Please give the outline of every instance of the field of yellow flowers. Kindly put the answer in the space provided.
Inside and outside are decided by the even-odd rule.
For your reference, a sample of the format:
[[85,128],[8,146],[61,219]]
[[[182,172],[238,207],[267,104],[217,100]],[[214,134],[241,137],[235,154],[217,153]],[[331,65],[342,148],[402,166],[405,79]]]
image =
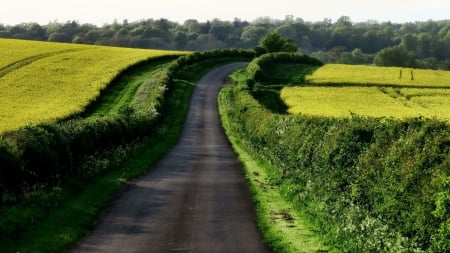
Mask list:
[[379,85],[386,86],[398,86],[436,88],[450,88],[450,71],[438,70],[413,69],[409,68],[393,67],[383,67],[360,65],[328,64],[316,70],[313,74],[306,77],[306,81],[313,84],[355,85],[360,86],[364,85],[369,86]]
[[181,52],[171,51],[135,49],[56,43],[25,41],[20,40],[0,39],[0,133],[16,129],[24,125],[35,124],[66,117],[83,111],[85,107],[99,95],[101,90],[105,88],[120,72],[137,63],[152,58],[166,55],[179,54]]
[[335,117],[345,117],[353,114],[374,117],[389,117],[400,118],[427,117],[450,121],[450,71],[444,71],[386,67],[363,66],[335,64],[329,64],[320,68],[306,78],[307,84],[299,86],[282,88],[281,97],[288,107],[288,111],[293,114],[300,114]]

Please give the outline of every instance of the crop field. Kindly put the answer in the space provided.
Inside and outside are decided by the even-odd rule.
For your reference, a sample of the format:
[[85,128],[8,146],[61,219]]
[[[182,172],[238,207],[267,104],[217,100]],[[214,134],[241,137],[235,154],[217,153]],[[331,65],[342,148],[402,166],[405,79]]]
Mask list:
[[306,81],[313,84],[336,85],[343,85],[372,86],[376,85],[387,86],[426,87],[433,88],[450,88],[450,71],[416,69],[396,67],[381,67],[358,65],[328,64],[316,70],[313,74],[306,77]]
[[0,63],[0,73],[9,67],[16,67],[27,63],[31,63],[33,59],[37,59],[47,57],[51,55],[66,51],[74,51],[79,50],[86,49],[86,46],[74,44],[54,43],[48,42],[28,41],[22,40],[4,39],[0,39],[0,50],[1,54]]
[[[284,87],[279,95],[289,108],[288,112],[294,114],[302,114],[335,117],[345,117],[353,114],[374,117],[391,117],[404,119],[406,118],[421,117],[435,118],[450,121],[450,71],[440,71],[385,67],[358,66],[352,65],[330,64],[320,68],[306,78],[308,84],[294,87]],[[411,71],[413,72],[414,80],[411,80]],[[400,69],[403,77],[400,78]]]
[[[281,97],[289,107],[289,112],[293,114],[304,114],[337,117],[344,117],[353,114],[377,117],[385,117],[408,118],[420,116],[429,117],[437,116],[435,117],[443,118],[450,108],[450,103],[446,103],[445,96],[450,96],[450,90],[441,90],[441,94],[435,96],[416,93],[421,95],[408,100],[407,97],[391,88],[365,87],[286,87],[281,92]],[[428,100],[435,100],[435,105],[429,105]]]
[[11,130],[29,124],[35,124],[51,120],[63,118],[83,111],[85,107],[99,95],[100,91],[106,87],[120,72],[132,65],[148,59],[160,56],[176,54],[181,54],[181,52],[172,51],[133,49],[111,47],[87,46],[68,44],[25,41],[0,39],[0,133]]

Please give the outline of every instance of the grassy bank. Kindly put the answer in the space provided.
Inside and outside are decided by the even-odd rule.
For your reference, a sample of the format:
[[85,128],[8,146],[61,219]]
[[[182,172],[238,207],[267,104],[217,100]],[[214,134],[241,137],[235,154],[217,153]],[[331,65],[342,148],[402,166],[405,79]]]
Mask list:
[[231,95],[229,87],[225,87],[220,91],[218,99],[221,118],[226,133],[239,159],[243,165],[248,182],[250,186],[255,205],[258,226],[263,235],[265,243],[271,247],[276,252],[327,252],[327,247],[322,243],[322,239],[318,234],[313,232],[308,220],[305,216],[295,210],[291,202],[285,200],[276,184],[273,184],[271,178],[275,176],[276,170],[269,163],[250,149],[248,144],[233,131],[232,124],[237,124],[229,117],[228,117],[230,110],[234,110],[233,105],[227,98]]

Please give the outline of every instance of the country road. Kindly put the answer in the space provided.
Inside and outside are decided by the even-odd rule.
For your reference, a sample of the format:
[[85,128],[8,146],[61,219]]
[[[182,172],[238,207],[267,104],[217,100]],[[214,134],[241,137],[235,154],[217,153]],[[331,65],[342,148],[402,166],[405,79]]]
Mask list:
[[253,205],[246,180],[241,167],[227,140],[221,125],[217,109],[217,94],[226,75],[231,71],[243,65],[242,63],[235,63],[218,68],[210,72],[199,81],[193,94],[187,118],[178,144],[172,148],[166,156],[151,168],[148,174],[132,182],[117,195],[95,229],[69,252],[240,252],[256,252],[261,253],[270,251],[263,243],[255,222]]

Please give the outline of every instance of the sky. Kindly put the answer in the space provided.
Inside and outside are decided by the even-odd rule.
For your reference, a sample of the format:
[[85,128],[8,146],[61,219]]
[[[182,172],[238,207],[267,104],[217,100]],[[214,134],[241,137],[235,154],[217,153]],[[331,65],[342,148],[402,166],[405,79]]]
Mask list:
[[81,23],[89,23],[97,25],[111,23],[115,20],[122,22],[125,18],[130,22],[153,18],[154,19],[164,18],[181,23],[188,19],[195,19],[202,21],[218,18],[222,20],[232,20],[236,18],[243,20],[252,21],[258,17],[271,17],[275,19],[284,19],[286,15],[292,15],[297,18],[301,18],[306,21],[320,21],[326,18],[330,18],[334,21],[343,16],[349,16],[353,22],[364,22],[372,19],[381,22],[389,21],[399,23],[431,20],[441,20],[450,19],[450,0],[301,0],[183,0],[0,0],[0,24],[11,25],[27,22],[35,22],[44,25],[54,21],[63,22],[75,20]]

